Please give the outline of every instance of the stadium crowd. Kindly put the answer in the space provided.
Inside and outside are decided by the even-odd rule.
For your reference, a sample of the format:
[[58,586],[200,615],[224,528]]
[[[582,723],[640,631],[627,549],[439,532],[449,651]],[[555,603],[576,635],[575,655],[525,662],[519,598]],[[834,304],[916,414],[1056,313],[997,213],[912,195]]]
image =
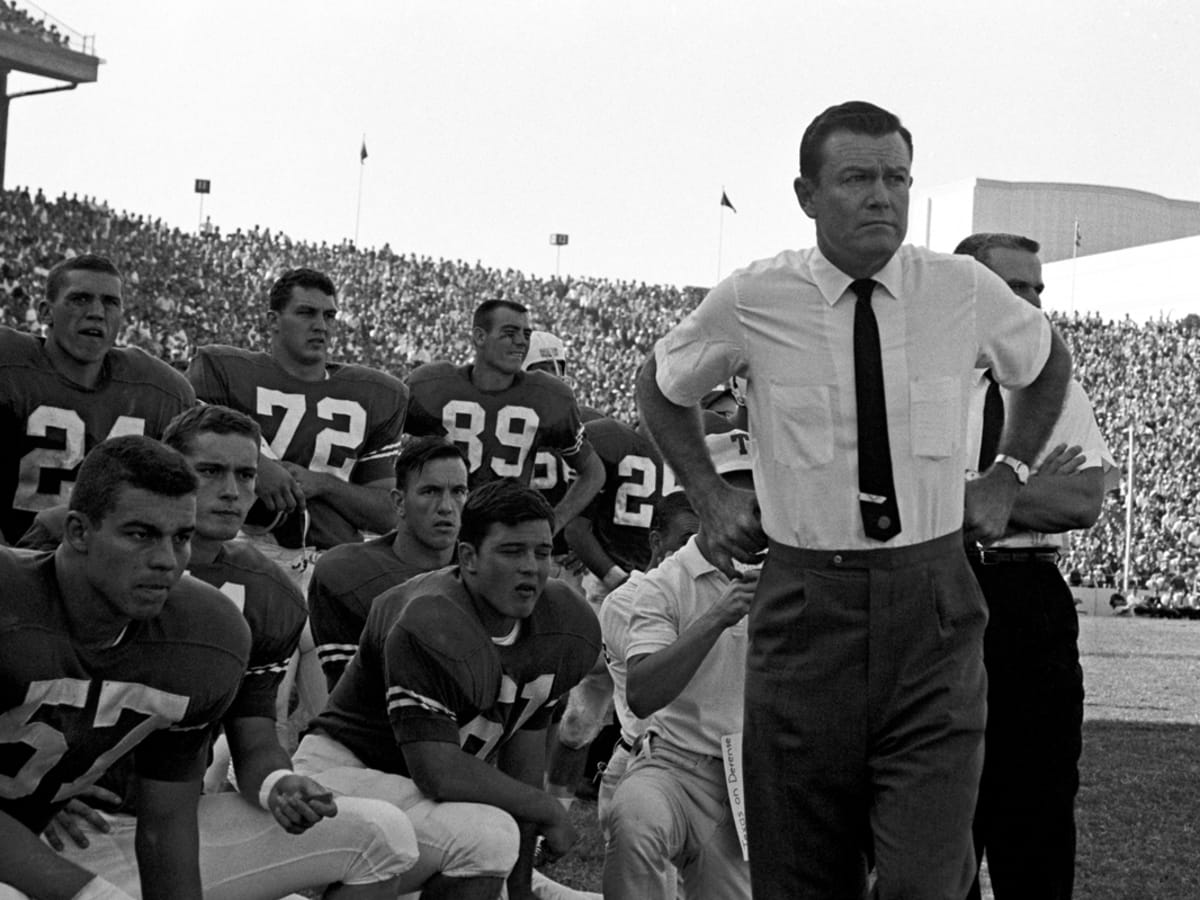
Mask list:
[[36,37],[59,46],[70,47],[70,37],[59,30],[53,22],[47,25],[44,19],[36,19],[23,9],[19,8],[14,0],[7,2],[0,2],[0,29]]
[[[51,201],[40,191],[19,188],[0,195],[0,323],[32,331],[38,328],[36,308],[48,269],[60,259],[89,251],[107,255],[127,274],[125,329],[121,341],[183,367],[198,346],[217,342],[258,349],[266,343],[262,298],[280,270],[300,262],[328,273],[338,287],[342,322],[333,356],[404,376],[416,365],[437,358],[467,361],[470,312],[485,298],[513,299],[531,308],[536,327],[564,336],[570,347],[569,375],[581,403],[626,422],[634,419],[632,376],[656,339],[700,301],[703,290],[590,277],[548,278],[471,263],[339,244],[301,242],[265,228],[195,235],[142,215],[115,211],[97,199],[65,195]],[[1200,403],[1193,386],[1200,357],[1200,330],[1194,321],[1114,322],[1079,313],[1051,316],[1073,352],[1077,376],[1093,399],[1098,423],[1126,472],[1130,424],[1133,431],[1136,488],[1129,587],[1171,596],[1173,604],[1200,605],[1200,523],[1191,500],[1200,493]],[[1123,581],[1126,497],[1123,483],[1108,494],[1100,522],[1091,531],[1074,535],[1061,567],[1079,584],[1121,588]]]

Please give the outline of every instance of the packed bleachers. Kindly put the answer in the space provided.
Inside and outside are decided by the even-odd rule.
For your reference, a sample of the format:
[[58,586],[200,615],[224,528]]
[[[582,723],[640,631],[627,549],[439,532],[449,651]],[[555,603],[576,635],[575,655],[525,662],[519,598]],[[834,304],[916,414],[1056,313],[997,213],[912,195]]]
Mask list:
[[60,30],[55,23],[47,23],[45,19],[37,19],[24,9],[19,7],[15,0],[0,0],[0,29],[16,33],[33,36],[50,43],[66,47],[70,46],[70,36]]
[[[508,297],[531,307],[537,327],[560,334],[570,345],[572,375],[581,402],[628,421],[634,417],[633,374],[654,340],[700,300],[701,290],[595,278],[546,279],[511,270],[377,249],[299,242],[267,229],[197,236],[143,216],[115,212],[94,199],[63,196],[55,200],[21,189],[0,193],[0,323],[31,330],[37,328],[36,306],[48,268],[64,256],[90,251],[108,255],[126,272],[126,329],[122,340],[172,361],[186,361],[196,345],[217,342],[262,348],[265,343],[265,293],[274,276],[289,266],[306,265],[327,271],[339,287],[343,315],[335,355],[403,375],[413,366],[433,358],[466,361],[470,313],[483,298]],[[1133,422],[1137,479],[1131,584],[1154,592],[1159,585],[1186,584],[1181,596],[1200,599],[1200,518],[1194,502],[1200,494],[1200,331],[1192,322],[1106,323],[1092,316],[1054,317],[1075,356],[1077,373],[1093,400],[1100,425],[1122,467],[1128,458],[1128,423]],[[1076,536],[1062,567],[1084,584],[1121,585],[1125,523],[1124,487],[1108,495],[1101,522],[1089,532]]]

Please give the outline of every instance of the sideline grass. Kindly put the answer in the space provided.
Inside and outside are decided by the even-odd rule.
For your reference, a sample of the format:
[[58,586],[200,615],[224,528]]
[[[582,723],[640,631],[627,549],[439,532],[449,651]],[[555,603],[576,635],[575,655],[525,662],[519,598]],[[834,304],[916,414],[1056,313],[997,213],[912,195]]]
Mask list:
[[[1200,622],[1098,617],[1080,617],[1080,645],[1086,692],[1080,791],[1077,803],[1078,840],[1075,897],[1081,900],[1187,900],[1200,897],[1200,869],[1196,865],[1200,823]],[[576,851],[547,870],[546,874],[575,889],[599,891],[604,848],[595,817],[595,803],[576,803],[571,814],[582,836]]]

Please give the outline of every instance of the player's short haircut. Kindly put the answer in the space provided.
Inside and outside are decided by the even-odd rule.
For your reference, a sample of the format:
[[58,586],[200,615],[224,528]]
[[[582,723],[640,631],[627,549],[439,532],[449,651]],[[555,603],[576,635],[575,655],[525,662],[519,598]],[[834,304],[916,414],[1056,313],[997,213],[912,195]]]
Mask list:
[[469,494],[463,509],[458,541],[470,544],[478,550],[492,525],[497,523],[509,526],[515,526],[529,521],[546,520],[553,532],[555,524],[555,515],[552,507],[540,492],[523,484],[516,479],[506,478],[489,482],[475,489]]
[[123,276],[119,268],[108,258],[97,254],[84,254],[62,261],[53,266],[48,275],[46,285],[46,298],[51,302],[55,301],[59,293],[63,290],[69,273],[75,271],[90,271],[111,275],[123,281]]
[[954,254],[968,255],[985,264],[991,251],[998,248],[1018,250],[1036,254],[1040,251],[1040,245],[1037,241],[1021,235],[1006,233],[990,233],[983,232],[973,234],[963,239],[954,250]]
[[805,131],[800,144],[799,159],[801,177],[817,182],[824,159],[824,147],[827,137],[836,132],[843,131],[873,137],[883,137],[898,132],[906,144],[911,160],[913,152],[913,143],[911,134],[896,115],[873,104],[862,101],[850,101],[827,108],[812,121]]
[[270,310],[276,312],[283,310],[292,299],[292,288],[297,287],[317,290],[327,295],[336,297],[336,289],[331,279],[324,273],[311,268],[301,267],[285,271],[279,276],[270,289],[268,297]]
[[456,459],[463,463],[465,471],[469,472],[469,464],[459,447],[444,437],[431,435],[412,439],[406,442],[395,462],[394,467],[396,486],[401,490],[406,489],[410,475],[416,478],[427,464],[439,459]]
[[67,508],[84,514],[93,525],[98,525],[117,504],[121,491],[127,487],[139,489],[167,497],[176,498],[196,493],[198,481],[187,460],[176,450],[148,437],[133,435],[108,439],[98,444],[88,454],[80,466]]
[[495,298],[484,301],[477,306],[473,314],[472,327],[481,329],[485,331],[490,331],[494,311],[501,308],[510,310],[519,314],[528,314],[528,308],[515,301]]
[[650,524],[650,531],[663,532],[675,516],[685,513],[694,514],[694,509],[684,491],[679,490],[660,498],[654,507]]
[[261,439],[261,431],[257,422],[243,413],[221,405],[196,405],[175,416],[168,424],[161,439],[164,444],[186,455],[191,452],[195,440],[200,434],[207,433],[242,435],[252,440],[257,447]]

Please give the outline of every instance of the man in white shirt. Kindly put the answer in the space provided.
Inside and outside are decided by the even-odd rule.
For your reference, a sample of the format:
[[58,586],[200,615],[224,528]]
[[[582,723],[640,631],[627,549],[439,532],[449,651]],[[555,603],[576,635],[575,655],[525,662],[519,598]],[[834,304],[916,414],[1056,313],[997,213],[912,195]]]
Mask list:
[[[1078,762],[1082,746],[1083,682],[1077,645],[1078,622],[1072,593],[1056,565],[1071,530],[1091,528],[1100,514],[1107,472],[1115,467],[1084,388],[1072,379],[1061,414],[1025,488],[1017,495],[1004,537],[978,549],[968,548],[968,556],[990,610],[983,651],[988,675],[988,710],[985,759],[974,825],[977,858],[986,851],[992,889],[997,899],[1066,900],[1072,896],[1075,853],[1074,799],[1079,785]],[[962,240],[955,253],[970,255],[1001,277],[1016,295],[1040,310],[1043,285],[1038,243],[1022,235],[979,233]],[[968,412],[967,449],[983,462],[994,455],[993,435],[1004,418],[1004,391],[982,372]],[[978,877],[968,897],[980,897]]]
[[[745,737],[750,864],[756,900],[858,897],[865,886],[868,853],[873,851],[881,897],[963,898],[974,874],[971,825],[982,764],[985,698],[982,640],[987,611],[963,553],[963,535],[989,541],[1001,535],[1029,467],[1055,423],[1070,374],[1070,355],[1044,317],[1013,296],[1001,280],[967,260],[905,245],[913,138],[896,116],[867,102],[832,106],[810,124],[802,140],[795,191],[801,207],[816,224],[817,246],[754,263],[716,285],[696,310],[658,342],[638,381],[641,415],[696,506],[715,566],[732,576],[734,561],[753,562],[769,538],[769,549],[749,621]],[[736,375],[745,381],[757,496],[724,485],[700,448],[697,402],[712,386]],[[964,487],[964,408],[978,367],[1014,390],[996,464]]]
[[[735,823],[724,765],[726,736],[741,744],[746,641],[745,617],[759,577],[753,569],[731,579],[711,563],[703,530],[640,580],[624,642],[627,668],[626,699],[631,714],[648,721],[627,770],[600,819],[606,838],[604,896],[610,900],[666,900],[674,896],[669,869],[677,867],[687,896],[693,900],[750,900],[749,868],[744,859]],[[734,430],[705,438],[715,469],[738,488],[753,489],[747,432]]]

